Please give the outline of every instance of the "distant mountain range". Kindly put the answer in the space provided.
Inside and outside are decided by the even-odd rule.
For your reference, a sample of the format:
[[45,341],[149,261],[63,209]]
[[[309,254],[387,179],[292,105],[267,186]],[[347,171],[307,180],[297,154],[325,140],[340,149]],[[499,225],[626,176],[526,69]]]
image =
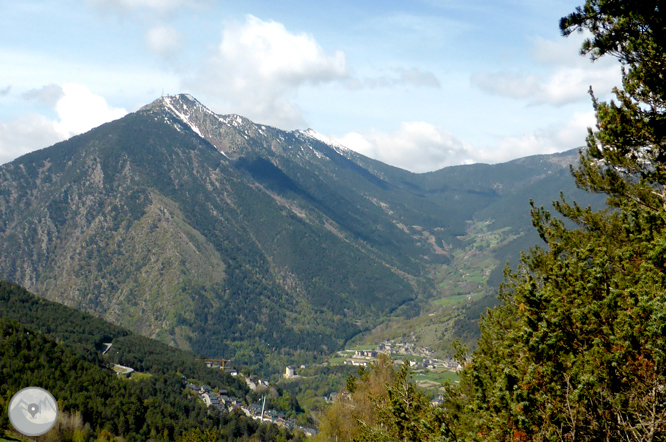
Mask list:
[[[261,364],[267,354],[306,360],[317,354],[329,354],[362,331],[371,329],[390,317],[414,317],[433,296],[447,296],[436,286],[434,274],[453,260],[457,250],[465,246],[464,237],[470,221],[491,220],[494,229],[511,228],[513,239],[492,250],[496,263],[517,257],[518,251],[536,242],[530,223],[528,199],[546,206],[562,192],[583,204],[601,204],[601,197],[577,191],[567,165],[576,162],[577,151],[529,157],[502,164],[458,166],[419,175],[380,163],[329,141],[312,130],[290,132],[252,122],[238,115],[216,115],[189,95],[166,96],[123,118],[0,166],[0,278],[18,283],[39,296],[80,309],[150,337],[209,356],[232,357],[243,363]],[[497,265],[487,282],[494,286],[501,276]]]

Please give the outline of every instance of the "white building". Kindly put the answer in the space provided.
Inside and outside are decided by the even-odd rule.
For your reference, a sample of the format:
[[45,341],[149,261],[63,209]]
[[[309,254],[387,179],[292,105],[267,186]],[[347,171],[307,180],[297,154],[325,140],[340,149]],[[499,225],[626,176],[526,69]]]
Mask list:
[[296,369],[292,366],[287,366],[285,370],[284,378],[286,379],[290,379],[294,377],[296,375],[295,370]]

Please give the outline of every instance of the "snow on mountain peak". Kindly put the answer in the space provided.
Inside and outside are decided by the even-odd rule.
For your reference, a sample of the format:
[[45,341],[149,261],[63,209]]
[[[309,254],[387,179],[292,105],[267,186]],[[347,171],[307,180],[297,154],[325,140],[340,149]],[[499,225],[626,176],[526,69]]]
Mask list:
[[[191,112],[187,107],[187,106],[179,96],[166,96],[162,98],[162,100],[165,106],[166,110],[170,112],[184,123],[188,125],[196,134],[203,138],[205,138],[195,123],[190,120]],[[180,107],[182,109],[177,109]],[[197,104],[198,102],[195,100]]]
[[300,130],[294,131],[298,134],[303,135],[309,138],[314,139],[327,145],[331,147],[339,153],[344,155],[351,151],[350,149],[340,144],[333,141],[329,138],[322,134],[310,128],[306,130]]
[[[146,106],[142,110],[154,112],[156,111],[163,115],[166,121],[180,131],[185,126],[189,127],[194,133],[210,142],[221,152],[226,155],[219,146],[219,129],[214,129],[216,121],[236,130],[238,134],[247,140],[258,137],[265,138],[263,142],[270,143],[271,137],[275,137],[277,142],[287,142],[288,147],[292,146],[283,135],[287,135],[286,132],[255,123],[242,116],[235,114],[220,115],[210,110],[190,94],[165,95]],[[325,158],[315,144],[321,143],[333,149],[342,156],[349,157],[352,151],[346,147],[335,142],[326,136],[312,129],[289,131],[290,135],[301,139],[304,143],[303,147],[307,146],[320,158]]]
[[245,119],[239,115],[235,114],[230,114],[219,117],[218,118],[226,124],[238,128],[243,125],[245,121],[244,122]]

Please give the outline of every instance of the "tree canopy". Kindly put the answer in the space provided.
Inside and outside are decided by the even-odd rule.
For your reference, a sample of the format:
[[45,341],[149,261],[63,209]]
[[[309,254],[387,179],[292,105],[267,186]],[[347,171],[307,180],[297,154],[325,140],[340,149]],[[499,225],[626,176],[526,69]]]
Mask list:
[[661,440],[666,434],[665,372],[666,326],[666,228],[666,151],[664,147],[664,72],[666,57],[663,46],[664,23],[659,1],[589,0],[559,23],[565,36],[577,31],[590,33],[580,50],[594,59],[609,55],[617,57],[622,66],[622,89],[613,89],[617,101],[599,102],[592,93],[597,120],[597,130],[590,129],[586,149],[581,150],[579,167],[572,171],[578,185],[588,191],[608,193],[608,209],[597,212],[568,203],[563,197],[553,205],[561,217],[576,224],[573,229],[544,209],[533,207],[533,223],[548,248],[536,248],[524,255],[516,271],[507,273],[500,294],[502,304],[483,319],[481,340],[470,367],[464,371],[462,386],[450,394],[450,410],[474,410],[473,416],[456,420],[473,428],[477,438],[503,440]]
[[[666,128],[664,22],[661,0],[589,0],[559,23],[564,36],[580,31],[588,34],[580,52],[594,59],[605,56],[616,56],[622,66],[622,88],[614,89],[615,100],[599,102],[591,90],[598,127],[588,130],[587,147],[580,152],[580,166],[571,170],[579,188],[608,194],[608,208],[597,212],[568,202],[564,196],[553,205],[559,216],[533,204],[533,223],[547,247],[537,247],[522,255],[521,263],[514,271],[506,270],[499,296],[501,304],[482,318],[479,345],[462,372],[460,384],[448,387],[444,405],[412,415],[417,422],[436,422],[421,440],[637,440],[662,440],[666,438]],[[351,434],[350,440],[382,440],[392,422],[377,410],[374,430]],[[394,440],[410,440],[405,432],[392,434]],[[395,373],[383,397],[396,386]]]

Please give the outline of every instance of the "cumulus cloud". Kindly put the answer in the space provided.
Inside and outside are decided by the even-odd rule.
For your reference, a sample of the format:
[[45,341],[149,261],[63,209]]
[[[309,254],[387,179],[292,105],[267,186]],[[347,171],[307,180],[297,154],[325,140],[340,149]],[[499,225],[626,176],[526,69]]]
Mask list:
[[27,99],[36,99],[53,106],[58,118],[54,120],[38,114],[27,114],[15,119],[0,122],[0,164],[9,161],[21,155],[37,149],[43,148],[73,136],[87,131],[106,122],[117,119],[127,114],[126,110],[109,106],[104,98],[93,93],[85,86],[69,83],[61,86],[51,85],[38,89],[34,89],[22,95]]
[[3,164],[31,151],[46,147],[64,139],[62,135],[55,128],[52,120],[37,114],[28,114],[15,119],[4,121],[0,121],[0,164]]
[[56,104],[55,109],[58,115],[58,121],[54,122],[54,126],[57,131],[67,138],[87,131],[106,122],[112,121],[122,117],[127,114],[127,110],[120,108],[115,108],[108,105],[103,97],[93,94],[86,86],[70,83],[62,85],[63,95]]
[[580,38],[571,38],[556,42],[537,37],[532,42],[532,58],[545,69],[546,73],[541,75],[521,72],[493,72],[483,71],[473,74],[470,79],[472,85],[490,94],[526,100],[533,104],[549,104],[559,106],[580,101],[589,100],[588,92],[590,85],[599,94],[608,94],[613,87],[621,83],[619,64],[611,57],[592,63],[586,58],[579,55]]
[[330,83],[346,79],[348,74],[345,54],[340,50],[329,55],[310,34],[289,32],[282,24],[272,21],[264,21],[248,14],[245,22],[232,24],[224,29],[221,42],[215,53],[195,77],[185,81],[187,87],[197,93],[202,92],[218,102],[218,107],[245,115],[255,120],[284,127],[295,127],[303,125],[301,110],[292,102],[299,89],[305,85]]
[[148,49],[153,52],[163,56],[167,56],[178,50],[181,46],[183,37],[176,29],[168,25],[161,25],[150,28],[145,35],[145,42]]
[[0,89],[0,96],[7,96],[9,93],[11,89],[11,85],[10,85],[3,89]]
[[360,133],[354,132],[338,137],[332,137],[333,141],[343,145],[359,153],[391,165],[415,172],[425,172],[440,169],[447,166],[461,164],[469,164],[477,161],[476,151],[470,146],[443,129],[425,122],[403,122],[398,130],[388,133],[380,132]]
[[516,136],[497,136],[493,147],[485,148],[469,145],[440,127],[424,122],[416,122],[402,123],[399,129],[389,133],[381,132],[360,133],[353,132],[340,136],[332,136],[331,140],[366,156],[400,168],[419,173],[431,171],[454,165],[477,163],[500,163],[527,156],[560,152],[584,146],[588,127],[594,126],[596,119],[593,111],[584,113],[574,113],[571,119],[563,124],[556,124],[528,133]]

